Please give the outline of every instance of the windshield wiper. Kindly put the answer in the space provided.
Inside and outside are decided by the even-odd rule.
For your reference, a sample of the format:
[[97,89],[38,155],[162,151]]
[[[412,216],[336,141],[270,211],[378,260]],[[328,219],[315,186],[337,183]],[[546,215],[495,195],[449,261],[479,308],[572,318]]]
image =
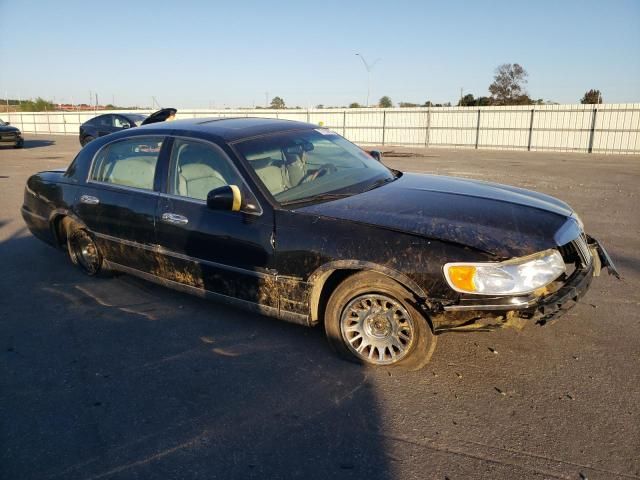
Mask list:
[[316,201],[331,200],[348,197],[353,195],[353,193],[325,193],[321,194],[318,194],[289,201],[281,202],[281,205],[286,206],[297,204],[306,203],[310,203]]
[[396,179],[396,177],[392,177],[390,178],[385,178],[378,180],[372,184],[367,187],[363,192],[369,191],[379,187],[383,185]]

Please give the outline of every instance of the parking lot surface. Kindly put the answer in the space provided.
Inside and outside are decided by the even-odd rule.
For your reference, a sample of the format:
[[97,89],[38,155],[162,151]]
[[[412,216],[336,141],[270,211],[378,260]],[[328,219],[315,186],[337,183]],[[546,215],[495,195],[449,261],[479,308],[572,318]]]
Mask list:
[[19,213],[26,178],[39,170],[66,167],[80,148],[76,137],[26,135],[25,149],[0,148],[0,479],[103,479],[262,478],[446,479],[487,478],[640,479],[640,157],[434,149],[424,150],[384,147],[386,165],[402,170],[462,176],[510,184],[554,195],[571,204],[581,216],[589,233],[604,243],[624,278],[620,281],[604,274],[575,308],[553,326],[491,332],[441,335],[432,363],[418,373],[368,369],[340,360],[329,348],[320,329],[307,329],[176,292],[124,275],[106,279],[87,278],[71,266],[65,255],[29,235]]

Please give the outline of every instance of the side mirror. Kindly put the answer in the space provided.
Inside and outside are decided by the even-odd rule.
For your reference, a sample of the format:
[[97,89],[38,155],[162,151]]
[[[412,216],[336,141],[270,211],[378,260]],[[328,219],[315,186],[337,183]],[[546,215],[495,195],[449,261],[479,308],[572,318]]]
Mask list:
[[10,122],[5,122],[5,125],[8,125],[6,126],[10,125]]
[[375,159],[380,162],[382,162],[383,155],[381,154],[383,153],[378,150],[373,150],[369,152],[371,156]]
[[210,191],[207,196],[207,207],[213,210],[240,211],[243,199],[239,187],[235,185],[229,185],[225,186],[219,187]]
[[123,124],[122,125],[122,129],[126,129],[130,128],[130,124],[125,123]]

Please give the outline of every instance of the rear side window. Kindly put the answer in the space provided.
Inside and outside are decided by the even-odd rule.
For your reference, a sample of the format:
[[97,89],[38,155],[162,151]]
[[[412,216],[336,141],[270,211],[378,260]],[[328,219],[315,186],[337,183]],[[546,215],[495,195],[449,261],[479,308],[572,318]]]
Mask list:
[[97,121],[96,125],[98,126],[105,127],[111,127],[112,125],[112,115],[102,115],[104,116],[97,117],[95,120]]
[[147,190],[153,190],[156,165],[164,137],[139,137],[109,144],[98,153],[94,160],[90,178],[93,181]]

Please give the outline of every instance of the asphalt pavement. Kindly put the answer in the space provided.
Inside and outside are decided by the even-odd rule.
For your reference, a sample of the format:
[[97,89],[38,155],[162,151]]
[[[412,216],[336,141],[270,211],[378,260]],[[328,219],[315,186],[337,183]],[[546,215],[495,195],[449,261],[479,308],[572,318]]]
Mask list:
[[88,278],[72,267],[64,254],[31,237],[19,214],[26,179],[36,171],[67,166],[80,148],[76,137],[27,135],[24,150],[0,147],[0,475],[2,479],[342,479],[639,479],[640,469],[640,156],[622,156],[382,147],[387,165],[403,170],[472,177],[534,189],[564,199],[578,211],[589,233],[604,242],[624,278],[620,281],[606,275],[594,280],[591,290],[568,315],[552,326],[492,332],[441,335],[432,362],[420,372],[367,369],[341,360],[332,353],[320,329],[308,329],[179,293],[125,275],[104,279]]

